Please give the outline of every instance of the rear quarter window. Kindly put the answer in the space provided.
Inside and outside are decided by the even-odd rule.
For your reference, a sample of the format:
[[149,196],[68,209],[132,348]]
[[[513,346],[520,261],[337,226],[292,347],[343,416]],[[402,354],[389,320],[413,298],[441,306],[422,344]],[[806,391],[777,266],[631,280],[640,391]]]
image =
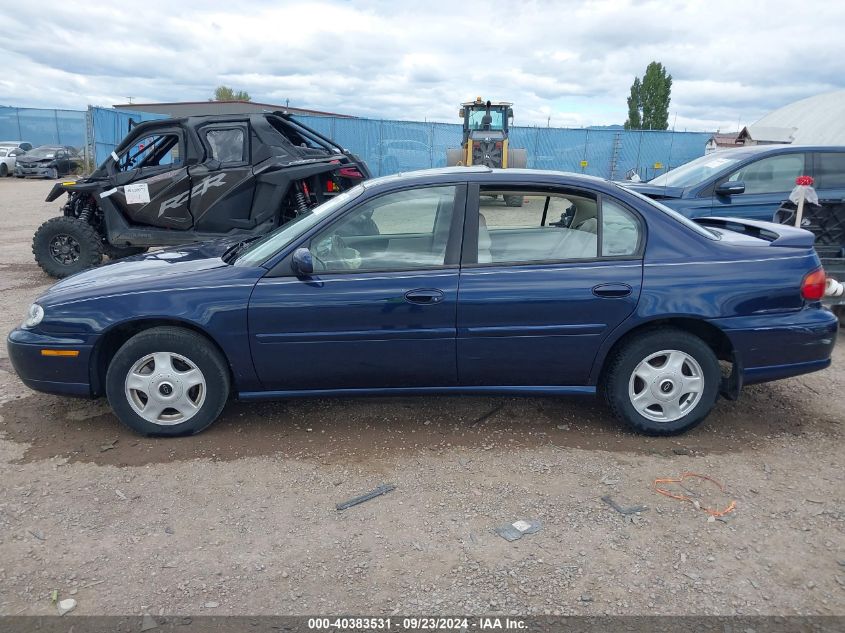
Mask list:
[[817,188],[845,188],[845,152],[840,153],[830,152],[821,152],[816,155],[815,184]]

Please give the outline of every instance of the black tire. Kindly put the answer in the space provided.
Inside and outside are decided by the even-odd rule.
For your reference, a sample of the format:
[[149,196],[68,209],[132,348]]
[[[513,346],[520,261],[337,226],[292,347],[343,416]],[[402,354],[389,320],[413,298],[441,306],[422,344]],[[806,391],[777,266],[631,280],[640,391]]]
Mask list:
[[508,207],[522,207],[524,202],[524,197],[521,195],[505,195],[504,198],[505,202]]
[[24,178],[24,175],[23,174],[19,174],[17,173],[15,174],[16,178]]
[[0,163],[0,177],[6,177],[9,175],[9,171],[8,166],[4,163]]
[[[49,275],[56,278],[63,278],[100,264],[102,260],[102,245],[100,237],[94,228],[85,221],[71,217],[63,216],[49,219],[37,229],[33,238],[32,251],[39,266]],[[65,257],[63,253],[56,254],[57,247],[61,251],[64,245],[70,245],[70,257]]]
[[[182,328],[166,326],[153,328],[142,332],[129,339],[116,353],[109,364],[106,375],[106,394],[110,405],[121,422],[134,431],[142,435],[174,437],[199,433],[215,421],[227,402],[230,390],[230,375],[226,360],[213,344],[202,335]],[[204,380],[202,401],[198,406],[198,410],[184,421],[166,425],[149,421],[136,411],[127,394],[126,381],[130,371],[146,357],[159,352],[181,356],[200,371]],[[181,388],[177,371],[168,375],[168,380],[172,380],[177,398]],[[164,382],[156,383],[160,389]]]
[[146,247],[121,247],[115,246],[103,240],[102,247],[103,254],[111,260],[115,260],[124,258],[143,253],[144,253],[149,249]]
[[[680,434],[700,424],[707,416],[714,405],[718,395],[721,378],[721,372],[717,357],[709,346],[699,338],[687,332],[672,328],[662,328],[640,333],[623,345],[613,357],[605,373],[604,392],[607,403],[615,417],[639,433],[656,436],[666,436]],[[638,383],[640,389],[647,389],[639,378],[633,379],[634,370],[650,356],[666,350],[679,351],[691,358],[698,364],[704,384],[698,400],[682,417],[672,420],[654,420],[640,413],[632,402],[629,391],[633,386],[635,396]],[[667,373],[656,376],[652,383],[655,394],[667,383],[673,383],[673,379],[665,380],[667,376],[677,376],[666,369]],[[663,415],[663,408],[651,410],[650,415]],[[685,397],[683,387],[676,387],[682,401]]]

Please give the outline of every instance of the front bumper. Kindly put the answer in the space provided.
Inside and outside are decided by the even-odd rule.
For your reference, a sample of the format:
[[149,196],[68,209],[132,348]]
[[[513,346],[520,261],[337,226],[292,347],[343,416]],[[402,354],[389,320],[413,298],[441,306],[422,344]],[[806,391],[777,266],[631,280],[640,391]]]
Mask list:
[[[92,397],[89,368],[91,355],[93,346],[70,336],[61,337],[48,335],[18,328],[10,333],[7,340],[8,353],[15,371],[26,386],[37,391],[56,394],[85,397]],[[41,352],[45,350],[76,350],[80,353],[76,356],[44,356]]]
[[716,319],[711,322],[721,328],[731,341],[741,364],[743,385],[753,384],[786,378],[824,369],[830,365],[832,352],[837,340],[838,318],[828,310],[817,305],[795,312]]
[[19,176],[26,176],[49,177],[53,169],[52,167],[32,166],[21,166],[20,164],[16,164],[15,169],[15,174]]

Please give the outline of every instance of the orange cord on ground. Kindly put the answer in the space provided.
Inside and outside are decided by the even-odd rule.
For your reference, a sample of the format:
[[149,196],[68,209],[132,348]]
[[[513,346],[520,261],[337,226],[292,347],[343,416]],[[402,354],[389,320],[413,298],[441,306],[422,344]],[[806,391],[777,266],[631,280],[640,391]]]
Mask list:
[[[723,484],[707,476],[690,472],[684,472],[677,478],[659,478],[654,480],[654,490],[660,494],[672,498],[696,504],[693,500],[689,496],[682,494],[678,494],[664,488],[659,487],[658,484],[681,483],[686,479],[691,478],[696,478],[706,480],[718,486],[721,491],[725,493],[725,488]],[[715,517],[721,517],[726,515],[733,511],[736,507],[736,502],[732,499],[728,506],[722,510],[711,509],[697,504],[700,509]]]

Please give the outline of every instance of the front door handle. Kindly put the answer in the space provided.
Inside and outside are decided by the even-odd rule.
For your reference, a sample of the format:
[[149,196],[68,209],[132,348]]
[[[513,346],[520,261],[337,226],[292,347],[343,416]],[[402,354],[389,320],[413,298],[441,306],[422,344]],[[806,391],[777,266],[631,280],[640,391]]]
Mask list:
[[414,304],[427,305],[439,303],[444,299],[444,295],[443,291],[436,289],[417,289],[406,292],[404,296],[406,301]]
[[632,292],[632,289],[629,285],[621,283],[607,283],[598,285],[592,288],[592,291],[595,296],[603,298],[620,298],[629,296]]

